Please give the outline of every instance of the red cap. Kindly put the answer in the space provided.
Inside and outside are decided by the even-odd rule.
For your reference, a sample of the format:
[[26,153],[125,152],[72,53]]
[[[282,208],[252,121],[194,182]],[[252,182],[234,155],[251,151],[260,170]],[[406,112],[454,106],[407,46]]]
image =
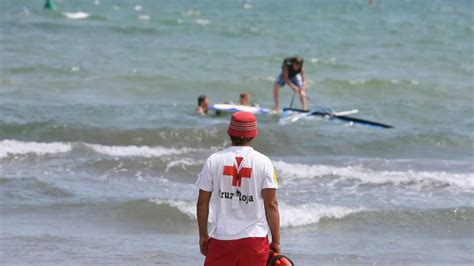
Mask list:
[[244,112],[237,112],[232,115],[227,133],[231,136],[235,137],[239,137],[252,138],[258,135],[257,123],[256,118],[252,113]]

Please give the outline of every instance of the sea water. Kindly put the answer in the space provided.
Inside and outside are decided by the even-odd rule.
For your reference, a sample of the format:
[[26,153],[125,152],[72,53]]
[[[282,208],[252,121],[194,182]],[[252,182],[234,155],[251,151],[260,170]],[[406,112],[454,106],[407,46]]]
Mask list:
[[[230,145],[226,132],[229,116],[201,117],[193,114],[198,96],[206,93],[212,103],[238,100],[239,93],[247,91],[260,106],[272,108],[272,84],[285,56],[304,56],[310,108],[328,107],[338,111],[358,109],[357,117],[393,125],[394,129],[379,129],[315,119],[280,125],[275,117],[258,117],[260,134],[253,147],[272,159],[279,178],[278,196],[281,215],[282,251],[300,265],[345,265],[358,264],[381,265],[470,265],[474,263],[473,87],[473,1],[444,1],[376,0],[370,5],[364,0],[276,1],[264,0],[195,1],[95,0],[85,1],[57,0],[57,11],[44,10],[42,1],[2,0],[0,6],[0,258],[3,265],[30,264],[202,265],[204,257],[199,254],[195,207],[197,194],[196,177],[208,155]],[[292,92],[285,86],[281,92],[282,106],[290,106]],[[292,107],[300,107],[297,98]]]

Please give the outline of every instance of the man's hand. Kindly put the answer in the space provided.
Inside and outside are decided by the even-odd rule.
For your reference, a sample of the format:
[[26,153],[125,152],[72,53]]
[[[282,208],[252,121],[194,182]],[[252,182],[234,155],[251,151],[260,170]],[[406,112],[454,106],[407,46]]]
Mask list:
[[281,249],[280,247],[280,243],[274,242],[273,241],[270,245],[270,250],[274,251],[272,252],[280,253]]
[[205,256],[207,255],[209,239],[207,228],[208,217],[209,211],[209,204],[212,192],[208,192],[200,189],[198,198],[197,207],[197,216],[199,232],[199,244],[201,253]]
[[299,93],[300,93],[300,88],[297,86],[291,83],[291,85],[289,86],[294,92]]
[[209,241],[209,236],[201,236],[199,240],[200,251],[202,255],[207,256]]

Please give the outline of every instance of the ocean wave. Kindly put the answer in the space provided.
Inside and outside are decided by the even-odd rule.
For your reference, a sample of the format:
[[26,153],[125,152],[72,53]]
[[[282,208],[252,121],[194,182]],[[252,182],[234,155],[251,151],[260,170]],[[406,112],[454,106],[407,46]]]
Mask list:
[[[392,102],[395,99],[402,101],[402,100],[406,101],[407,97],[397,97],[404,95],[410,95],[413,101],[418,99],[426,101],[428,99],[450,99],[454,97],[463,97],[462,91],[455,89],[447,91],[445,87],[440,84],[433,84],[430,80],[416,79],[376,79],[378,78],[366,79],[353,78],[343,79],[334,79],[329,78],[320,82],[335,92],[343,92],[356,89],[360,95],[371,95],[371,97],[377,96],[378,94],[383,95],[389,94],[397,98],[391,98]],[[400,92],[401,94],[393,95],[393,90]],[[351,97],[357,97],[357,94],[351,94]]]
[[0,198],[2,202],[7,203],[13,200],[15,202],[29,202],[35,205],[40,203],[49,202],[54,202],[57,200],[63,200],[67,198],[71,198],[73,194],[53,184],[46,182],[34,177],[24,177],[20,178],[0,178]]
[[66,153],[72,151],[72,145],[69,143],[55,142],[49,143],[27,142],[20,141],[14,140],[2,140],[0,143],[0,159],[12,156],[31,154],[40,155],[49,155],[53,154]]
[[173,148],[168,148],[156,146],[157,147],[139,146],[109,146],[94,144],[83,144],[87,147],[93,150],[98,153],[110,156],[123,157],[143,157],[147,158],[165,156],[183,154],[197,151],[196,149],[186,148],[177,149]]
[[160,30],[159,30],[155,28],[142,26],[128,25],[122,25],[118,26],[114,25],[109,27],[110,30],[121,34],[132,35],[156,35],[160,33]]
[[[119,129],[105,125],[99,125],[100,120],[91,121],[99,126],[88,125],[79,122],[74,124],[63,123],[60,121],[47,120],[49,121],[43,121],[24,123],[17,123],[0,121],[0,139],[16,139],[19,135],[23,139],[29,139],[41,142],[77,142],[119,146],[126,146],[131,145],[155,147],[156,146],[173,147],[180,146],[202,148],[214,147],[218,143],[222,143],[222,137],[225,133],[225,127],[209,126],[175,128],[167,127],[158,128],[142,127],[131,127]],[[79,107],[77,112],[82,112],[83,107]],[[38,111],[35,108],[32,112]],[[96,112],[101,112],[98,108]]]
[[174,168],[178,168],[186,171],[188,169],[186,168],[193,167],[201,166],[203,165],[205,161],[203,160],[197,160],[189,158],[182,158],[184,159],[174,160],[169,162],[166,167],[165,172],[169,172],[170,170]]
[[[348,215],[359,212],[364,211],[364,208],[351,208],[336,206],[332,206],[314,203],[303,204],[295,206],[282,203],[280,205],[281,227],[290,227],[303,226],[318,223],[320,220],[325,218],[330,219],[341,219]],[[150,199],[150,202],[160,205],[166,205],[174,208],[185,214],[191,219],[196,220],[196,215],[195,202],[191,202],[176,200]],[[211,213],[208,217],[212,217]]]
[[190,10],[186,10],[186,12],[182,12],[182,16],[201,16],[201,12],[199,10],[195,10],[189,9]]
[[[472,155],[472,149],[465,144],[471,143],[474,139],[466,124],[466,129],[462,129],[459,126],[458,130],[453,130],[449,128],[430,131],[420,132],[413,130],[415,132],[407,132],[392,136],[385,139],[375,139],[369,142],[360,143],[354,146],[357,148],[365,149],[369,150],[382,149],[389,151],[409,150],[411,148],[420,147],[424,148],[421,152],[431,151],[430,152],[442,151],[440,154],[446,153],[446,151],[456,150],[458,154]],[[416,115],[412,115],[412,119]]]
[[72,19],[85,19],[89,17],[90,15],[91,14],[84,12],[81,11],[77,12],[63,12],[62,15],[67,18]]
[[[0,159],[22,155],[34,155],[41,156],[66,153],[73,151],[78,151],[84,147],[98,154],[103,155],[117,157],[136,157],[151,158],[176,155],[196,153],[209,151],[209,149],[200,149],[184,147],[182,148],[168,148],[160,146],[137,146],[133,145],[123,146],[111,146],[96,144],[77,142],[79,143],[59,142],[45,143],[39,142],[28,142],[13,140],[2,140],[0,143]],[[179,166],[189,166],[203,163],[185,159],[181,159],[177,161],[172,161],[167,165],[166,170]],[[211,147],[210,151],[217,150],[217,147]]]
[[193,200],[193,202],[184,201],[180,200],[160,199],[150,199],[149,202],[160,205],[165,205],[169,206],[178,210],[182,213],[186,215],[190,218],[195,220],[197,219],[196,214],[196,204]]
[[201,26],[206,26],[210,24],[211,22],[210,20],[204,19],[198,19],[194,20],[194,22],[195,23]]
[[[268,33],[268,29],[261,28],[254,25],[249,26],[245,25],[233,25],[224,29],[222,32],[223,35],[233,38],[242,38],[246,36],[252,37],[253,36],[258,36],[265,35]],[[274,81],[275,77],[264,78],[258,77],[255,79],[260,80],[269,80]]]
[[47,65],[41,64],[36,64],[32,65],[28,65],[11,67],[5,69],[5,71],[15,75],[29,75],[27,74],[36,75],[40,75],[45,76],[52,75],[56,76],[61,75],[65,77],[67,76],[70,77],[72,72],[73,73],[88,74],[88,71],[82,66],[69,64],[64,64],[60,66],[52,67]]
[[178,200],[143,199],[141,200],[135,200],[126,202],[118,206],[119,216],[125,218],[133,220],[138,220],[143,223],[144,222],[157,223],[157,222],[173,224],[176,223],[187,223],[195,220],[195,203],[188,203]]
[[363,184],[386,185],[384,184],[399,185],[411,185],[434,186],[440,187],[445,186],[453,186],[468,190],[474,190],[474,174],[470,173],[450,173],[443,171],[430,172],[428,171],[397,171],[375,170],[370,169],[359,166],[352,166],[340,167],[316,164],[314,165],[294,163],[289,163],[281,161],[275,161],[274,165],[277,171],[282,178],[293,179],[302,179],[330,177],[341,180],[356,180]]
[[362,223],[366,224],[369,222],[373,224],[382,224],[388,227],[393,226],[399,228],[400,226],[405,227],[417,227],[424,230],[440,230],[445,231],[448,227],[451,230],[458,230],[463,231],[462,227],[472,228],[474,217],[474,208],[465,206],[458,206],[460,207],[424,209],[382,209],[356,213],[348,217],[345,221],[351,224],[355,224]]
[[322,219],[341,219],[351,214],[361,212],[366,209],[360,208],[350,208],[338,206],[333,206],[314,203],[306,203],[308,204],[296,205],[298,206],[284,204],[280,204],[280,208],[281,224],[282,227],[292,227],[309,225],[318,223]]

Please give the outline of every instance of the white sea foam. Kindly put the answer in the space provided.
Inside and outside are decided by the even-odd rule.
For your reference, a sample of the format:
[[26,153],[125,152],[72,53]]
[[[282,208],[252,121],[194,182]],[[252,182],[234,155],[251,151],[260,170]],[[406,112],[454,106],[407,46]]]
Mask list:
[[149,15],[145,15],[141,14],[143,15],[139,15],[138,18],[140,20],[150,20],[150,16]]
[[201,14],[202,13],[198,10],[188,10],[181,15],[186,16],[200,16]]
[[64,12],[62,13],[63,15],[64,16],[71,19],[84,19],[89,17],[90,15],[91,14],[87,13],[79,11],[79,12],[72,13],[70,12]]
[[165,172],[167,172],[172,168],[176,167],[180,167],[184,169],[187,166],[192,166],[205,164],[203,160],[196,160],[188,158],[182,158],[184,159],[175,160],[168,163],[166,167]]
[[49,143],[27,142],[12,140],[4,140],[0,142],[0,159],[5,158],[11,156],[29,154],[45,155],[48,154],[64,153],[68,152],[72,149],[72,145],[68,143],[61,143],[57,142]]
[[197,150],[196,149],[184,148],[179,149],[171,148],[160,147],[136,146],[108,146],[96,144],[83,144],[98,153],[107,155],[111,156],[122,157],[143,157],[147,158],[165,156],[181,154],[192,152]]
[[196,23],[202,26],[206,26],[210,24],[211,22],[209,20],[203,19],[196,19],[195,22]]
[[348,82],[352,85],[356,85],[365,84],[366,82],[362,80],[351,80]]
[[[314,203],[303,204],[296,206],[280,203],[281,227],[292,227],[308,225],[318,223],[322,218],[341,219],[351,214],[364,211],[366,209],[360,208],[351,208],[336,206],[332,206]],[[188,216],[193,219],[197,219],[196,214],[195,202],[176,200],[150,199],[149,201],[160,205],[164,204],[177,209]],[[212,214],[211,212],[208,219],[211,220]]]
[[150,199],[149,201],[154,203],[157,204],[161,205],[165,204],[177,209],[182,213],[186,214],[188,216],[193,219],[197,219],[196,212],[196,204],[195,202],[191,202],[179,200],[174,200],[154,199]]
[[74,66],[70,68],[72,69],[69,71],[73,72],[77,72],[81,70],[82,69],[78,66]]
[[274,165],[279,175],[283,178],[293,179],[298,178],[320,178],[329,176],[333,176],[338,179],[345,180],[358,180],[363,184],[391,184],[395,185],[406,184],[431,185],[443,185],[456,186],[465,189],[474,189],[474,174],[470,173],[450,173],[442,171],[435,171],[431,172],[425,171],[378,171],[358,166],[337,167],[317,164],[313,165],[293,163],[288,163],[281,161],[276,161]]
[[318,223],[322,218],[327,218],[340,219],[350,214],[360,212],[365,210],[362,208],[351,208],[336,206],[332,206],[314,203],[309,203],[295,206],[284,204],[280,204],[281,226],[285,227],[289,227],[300,226]]

